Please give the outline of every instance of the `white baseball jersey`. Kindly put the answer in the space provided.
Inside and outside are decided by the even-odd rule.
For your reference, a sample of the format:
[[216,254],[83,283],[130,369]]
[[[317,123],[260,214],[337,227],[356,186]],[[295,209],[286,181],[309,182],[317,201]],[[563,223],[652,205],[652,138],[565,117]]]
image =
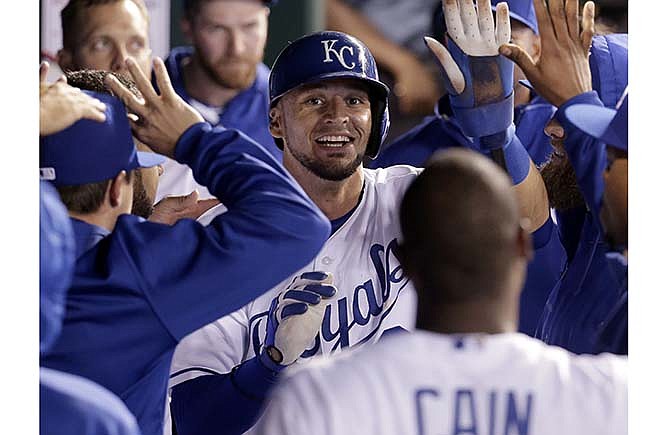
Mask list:
[[[422,169],[405,166],[396,166],[390,168],[374,170],[364,169],[364,187],[362,199],[349,219],[332,235],[312,262],[267,293],[239,310],[189,335],[178,346],[172,361],[170,387],[185,381],[205,374],[230,372],[233,367],[257,355],[264,342],[268,309],[273,298],[290,284],[294,276],[309,271],[324,271],[332,273],[338,292],[326,308],[320,333],[311,347],[303,353],[298,362],[315,355],[330,355],[343,349],[377,341],[383,332],[398,326],[410,330],[414,328],[416,299],[415,291],[400,266],[395,252],[400,234],[399,213],[400,203],[405,191]],[[262,264],[257,273],[262,273]]]
[[566,435],[610,435],[627,434],[627,358],[606,354],[595,356],[578,356],[518,333],[489,335],[476,334],[457,337],[421,331],[386,337],[375,345],[326,360],[318,358],[303,366],[288,369],[272,393],[263,415],[254,429],[254,434],[329,435],[380,434],[389,435]]

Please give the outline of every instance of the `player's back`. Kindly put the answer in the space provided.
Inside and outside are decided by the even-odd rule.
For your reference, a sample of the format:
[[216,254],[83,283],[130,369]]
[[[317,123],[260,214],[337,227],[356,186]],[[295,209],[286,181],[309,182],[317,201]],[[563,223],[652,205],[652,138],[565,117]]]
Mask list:
[[627,434],[627,359],[607,354],[599,356],[577,356],[520,334],[450,336],[425,332],[392,335],[376,345],[296,369],[276,390],[258,428],[260,433],[381,434],[480,434],[484,435],[513,434],[572,434]]

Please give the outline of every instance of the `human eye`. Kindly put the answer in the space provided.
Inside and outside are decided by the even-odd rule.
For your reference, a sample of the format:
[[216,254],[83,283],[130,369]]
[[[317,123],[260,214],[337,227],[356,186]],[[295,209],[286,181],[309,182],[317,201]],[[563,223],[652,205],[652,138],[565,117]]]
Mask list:
[[324,104],[324,103],[323,99],[319,97],[314,96],[312,97],[307,97],[305,100],[305,104],[312,106],[315,106]]
[[112,44],[109,38],[103,37],[102,37],[94,39],[91,43],[91,47],[93,51],[100,52],[106,52],[110,50],[111,50]]
[[128,44],[128,49],[129,53],[135,54],[140,53],[144,51],[146,47],[145,41],[141,39],[137,38],[136,39],[132,39]]
[[368,99],[361,96],[352,96],[347,99],[347,103],[350,105],[366,105],[368,101],[366,100]]

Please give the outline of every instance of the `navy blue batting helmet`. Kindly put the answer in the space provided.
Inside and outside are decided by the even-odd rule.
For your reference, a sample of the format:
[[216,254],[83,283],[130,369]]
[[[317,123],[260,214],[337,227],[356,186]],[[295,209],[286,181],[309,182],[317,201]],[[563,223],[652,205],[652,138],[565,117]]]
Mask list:
[[[282,50],[272,66],[269,79],[270,107],[274,106],[282,96],[294,89],[303,85],[336,78],[349,78],[362,80],[369,88],[372,116],[372,128],[365,154],[375,159],[388,132],[389,126],[388,100],[389,88],[379,80],[376,63],[369,49],[359,40],[344,33],[332,31],[323,31],[304,36],[292,42]],[[277,140],[278,147],[283,148],[282,140]]]

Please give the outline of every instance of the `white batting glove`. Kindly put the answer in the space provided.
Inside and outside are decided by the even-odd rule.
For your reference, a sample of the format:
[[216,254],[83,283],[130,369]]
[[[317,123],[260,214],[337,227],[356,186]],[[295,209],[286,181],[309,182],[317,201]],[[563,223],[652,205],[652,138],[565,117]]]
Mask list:
[[322,323],[325,308],[329,300],[338,292],[332,284],[333,280],[332,274],[323,272],[306,272],[295,278],[289,287],[273,299],[269,310],[265,342],[265,346],[261,354],[261,361],[270,367],[278,370],[295,362],[306,349],[311,345],[318,334]]

